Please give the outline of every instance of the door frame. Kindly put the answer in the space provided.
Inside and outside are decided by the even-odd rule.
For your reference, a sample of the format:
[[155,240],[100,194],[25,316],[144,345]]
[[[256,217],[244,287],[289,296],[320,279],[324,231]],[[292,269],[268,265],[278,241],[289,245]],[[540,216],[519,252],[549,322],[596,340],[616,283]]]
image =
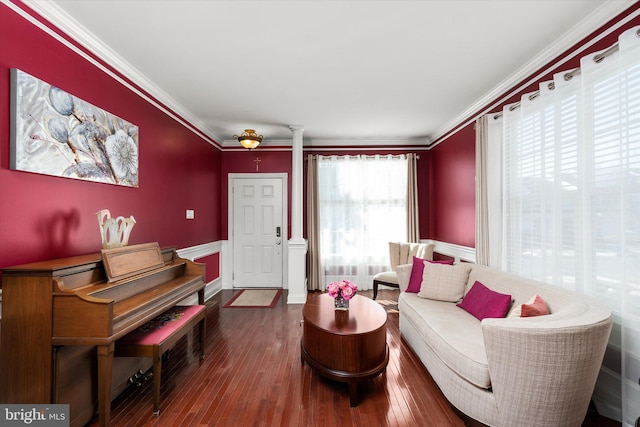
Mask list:
[[234,237],[233,233],[234,221],[234,210],[233,189],[236,180],[249,179],[279,179],[281,184],[282,194],[282,227],[283,231],[282,246],[283,255],[282,260],[283,264],[282,269],[282,289],[288,289],[288,242],[289,238],[288,233],[288,173],[228,173],[228,238],[230,266],[230,271],[232,275],[231,282],[231,289],[235,289],[234,284],[234,268],[235,264],[234,255]]

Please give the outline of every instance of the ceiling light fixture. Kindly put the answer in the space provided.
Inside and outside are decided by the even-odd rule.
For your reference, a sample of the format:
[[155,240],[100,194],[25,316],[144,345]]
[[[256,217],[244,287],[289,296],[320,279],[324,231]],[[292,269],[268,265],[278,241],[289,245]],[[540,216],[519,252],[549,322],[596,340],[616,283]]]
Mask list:
[[237,140],[242,146],[250,150],[256,148],[261,142],[264,136],[256,134],[255,130],[251,129],[247,129],[239,136],[234,134],[233,138]]

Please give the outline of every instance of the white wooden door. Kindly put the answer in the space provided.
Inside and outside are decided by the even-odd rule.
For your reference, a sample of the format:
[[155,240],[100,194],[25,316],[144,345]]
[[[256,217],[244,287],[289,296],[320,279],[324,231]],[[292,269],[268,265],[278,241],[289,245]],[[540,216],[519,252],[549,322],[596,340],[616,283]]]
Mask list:
[[283,180],[279,178],[237,178],[233,179],[233,286],[240,288],[263,287],[283,287],[283,243],[286,238],[286,231],[283,226]]

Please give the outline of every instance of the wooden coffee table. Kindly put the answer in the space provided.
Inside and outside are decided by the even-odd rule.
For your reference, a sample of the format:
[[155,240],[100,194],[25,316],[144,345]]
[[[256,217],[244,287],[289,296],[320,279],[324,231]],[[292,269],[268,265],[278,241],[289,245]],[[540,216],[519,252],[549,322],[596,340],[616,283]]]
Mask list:
[[319,374],[332,380],[348,383],[350,404],[352,407],[357,405],[357,383],[368,380],[385,371],[389,358],[386,340],[386,327],[387,313],[379,304],[368,298],[357,295],[350,300],[350,307],[348,311],[335,311],[333,298],[325,293],[311,298],[303,307],[303,336],[301,342],[301,359]]

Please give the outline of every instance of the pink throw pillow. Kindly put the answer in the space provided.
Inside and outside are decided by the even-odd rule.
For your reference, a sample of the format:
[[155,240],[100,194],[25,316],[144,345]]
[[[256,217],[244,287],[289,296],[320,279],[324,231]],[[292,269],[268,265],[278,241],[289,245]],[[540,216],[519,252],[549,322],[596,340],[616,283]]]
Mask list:
[[408,288],[407,286],[406,292],[417,293],[420,291],[424,267],[424,260],[414,256],[413,259],[413,264],[410,278]]
[[536,316],[547,315],[550,313],[548,307],[546,303],[539,295],[535,295],[533,303],[529,304],[522,304],[521,309],[521,317],[532,317]]
[[488,288],[481,283],[476,281],[460,303],[456,305],[462,308],[480,320],[487,318],[504,318],[509,310],[512,300],[511,295],[503,294],[494,291]]

